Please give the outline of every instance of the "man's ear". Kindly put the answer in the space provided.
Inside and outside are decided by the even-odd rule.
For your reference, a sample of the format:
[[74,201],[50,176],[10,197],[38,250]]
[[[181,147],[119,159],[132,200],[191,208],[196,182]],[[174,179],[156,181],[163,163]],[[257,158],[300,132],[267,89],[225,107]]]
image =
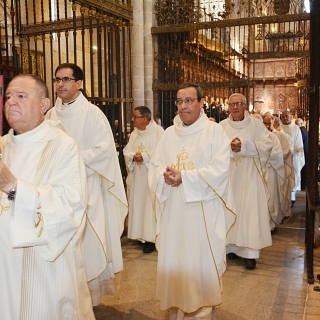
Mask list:
[[44,114],[47,112],[50,106],[50,99],[48,98],[42,98],[41,102],[42,104],[41,109],[41,113]]
[[82,86],[83,81],[82,80],[78,80],[76,81],[77,87],[77,89],[80,89]]

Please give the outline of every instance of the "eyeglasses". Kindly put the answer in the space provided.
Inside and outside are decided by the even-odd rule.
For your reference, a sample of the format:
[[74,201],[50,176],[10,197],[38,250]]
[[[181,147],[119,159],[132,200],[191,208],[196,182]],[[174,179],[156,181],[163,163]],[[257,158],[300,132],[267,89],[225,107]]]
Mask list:
[[234,106],[240,107],[246,105],[245,103],[241,102],[231,102],[233,103],[229,103],[229,107],[236,107]]
[[136,116],[134,115],[131,117],[135,119],[140,118],[144,118],[146,116]]
[[62,78],[55,78],[52,80],[56,83],[60,83],[62,80],[62,83],[68,83],[72,80],[78,81],[78,80],[74,78],[64,77]]
[[187,97],[187,98],[183,100],[184,99],[178,99],[175,101],[175,105],[178,106],[182,106],[183,102],[188,105],[190,105],[194,102],[193,101],[198,99],[199,98],[195,98]]

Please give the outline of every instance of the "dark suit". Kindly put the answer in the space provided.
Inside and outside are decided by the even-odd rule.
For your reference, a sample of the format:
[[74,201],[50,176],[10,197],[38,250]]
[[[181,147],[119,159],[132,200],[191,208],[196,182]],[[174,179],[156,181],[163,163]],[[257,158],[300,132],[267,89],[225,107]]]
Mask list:
[[306,176],[307,167],[308,157],[308,133],[307,129],[303,126],[300,127],[300,128],[302,136],[304,149],[305,164],[303,168],[301,170],[301,190],[305,190]]

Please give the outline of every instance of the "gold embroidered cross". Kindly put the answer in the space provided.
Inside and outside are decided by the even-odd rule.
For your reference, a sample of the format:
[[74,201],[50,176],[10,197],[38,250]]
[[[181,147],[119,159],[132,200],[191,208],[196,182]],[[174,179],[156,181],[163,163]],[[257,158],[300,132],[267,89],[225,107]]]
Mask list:
[[143,153],[141,152],[145,151],[145,147],[141,141],[141,145],[139,146],[138,147],[138,152]]
[[[141,153],[145,151],[145,147],[141,141],[141,145],[139,145],[137,149],[138,149],[137,153]],[[141,167],[142,163],[138,163],[138,166],[141,170]]]
[[231,160],[234,160],[232,161],[236,163],[236,166],[239,166],[237,165],[241,162],[241,158],[244,158],[240,156],[237,156]]

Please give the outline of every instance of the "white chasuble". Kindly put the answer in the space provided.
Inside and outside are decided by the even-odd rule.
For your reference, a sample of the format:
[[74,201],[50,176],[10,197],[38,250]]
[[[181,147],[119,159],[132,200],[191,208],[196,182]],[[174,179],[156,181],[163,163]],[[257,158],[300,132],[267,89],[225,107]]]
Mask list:
[[280,142],[284,160],[285,168],[285,181],[283,189],[284,200],[281,205],[282,207],[281,211],[286,217],[290,216],[291,212],[291,193],[295,185],[295,180],[293,164],[293,152],[290,147],[290,136],[282,131],[274,130],[273,132],[278,138]]
[[[252,117],[245,110],[245,118],[241,121],[233,121],[230,114],[229,119],[224,120],[219,123],[225,131],[229,139],[229,148],[231,157],[230,164],[230,183],[233,193],[237,217],[236,223],[233,226],[227,236],[227,244],[238,252],[235,253],[246,258],[258,258],[259,250],[272,244],[269,222],[269,214],[267,201],[269,197],[265,191],[265,173],[268,160],[270,156],[273,144],[268,131],[261,121]],[[230,144],[231,140],[237,137],[241,140],[241,152],[238,153],[232,152]],[[251,250],[255,252],[255,256],[244,256],[243,250],[247,255]]]
[[61,99],[57,98],[55,107],[49,110],[46,117],[55,121],[60,120],[65,128],[67,133],[76,140],[81,151],[86,167],[88,191],[87,217],[88,221],[85,232],[83,244],[83,251],[86,265],[87,275],[94,305],[98,305],[103,294],[108,293],[114,293],[113,283],[114,273],[121,271],[123,268],[122,253],[120,240],[123,230],[125,217],[127,213],[127,202],[112,132],[108,120],[99,108],[93,105],[80,93],[76,101],[68,106],[62,106]]
[[285,212],[282,212],[282,206],[285,199],[284,193],[285,171],[283,155],[279,139],[277,137],[274,133],[270,132],[269,134],[272,140],[273,144],[271,154],[268,160],[266,174],[266,179],[267,195],[269,195],[268,204],[269,211],[270,215],[270,230],[274,230],[274,228],[280,224],[285,215]]
[[81,248],[81,241],[85,225],[86,183],[85,167],[77,145],[74,140],[61,130],[50,126],[46,120],[36,128],[24,134],[14,135],[12,130],[3,138],[4,152],[3,160],[17,179],[17,194],[14,202],[8,201],[7,195],[1,192],[0,222],[0,319],[11,320],[54,320],[95,319],[92,309],[92,305]]
[[[156,124],[152,119],[146,130],[138,130],[137,128],[131,133],[129,142],[126,146],[123,151],[128,172],[127,183],[127,193],[129,205],[128,228],[128,238],[142,240],[150,242],[155,242],[156,228],[156,219],[152,204],[151,192],[149,192],[148,179],[148,173],[149,163],[152,156],[164,131],[162,127]],[[143,159],[143,163],[138,163],[134,162],[133,158],[136,152],[141,152]]]
[[[151,189],[156,210],[157,224],[157,233],[156,244],[158,251],[157,290],[157,296],[160,301],[160,310],[176,307],[187,313],[193,312],[204,306],[217,306],[221,303],[222,277],[226,267],[226,233],[235,220],[232,197],[229,191],[229,183],[228,172],[230,159],[228,139],[220,126],[208,120],[207,116],[202,112],[200,118],[190,126],[183,126],[179,116],[175,117],[174,124],[165,131],[151,160],[149,171],[149,185]],[[177,187],[171,187],[165,183],[163,175],[168,165],[181,171],[182,176],[182,183]]]
[[291,146],[291,148],[293,151],[293,164],[295,175],[295,185],[293,190],[290,191],[296,191],[301,189],[300,182],[300,172],[304,165],[305,165],[304,152],[302,136],[300,128],[292,122],[288,125],[286,125],[282,124],[281,127],[285,133],[289,135],[291,140],[290,142]]

